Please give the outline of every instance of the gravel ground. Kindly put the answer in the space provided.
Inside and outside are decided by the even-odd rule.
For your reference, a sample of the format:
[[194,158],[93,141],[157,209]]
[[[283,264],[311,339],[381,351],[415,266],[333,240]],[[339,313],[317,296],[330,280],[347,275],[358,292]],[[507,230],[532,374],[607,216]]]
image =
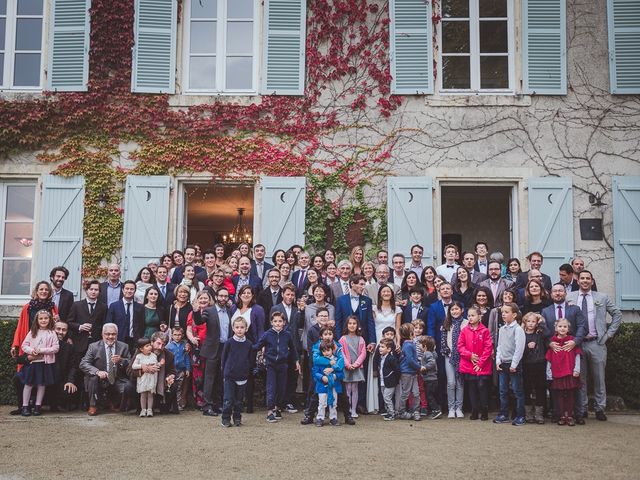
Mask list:
[[409,478],[416,475],[426,478],[531,479],[640,479],[640,415],[611,415],[608,423],[589,420],[586,426],[562,427],[550,424],[519,427],[458,419],[414,422],[404,421],[385,422],[378,416],[359,417],[357,426],[317,427],[300,425],[301,414],[287,415],[278,424],[267,424],[263,412],[244,416],[242,427],[222,428],[217,418],[206,418],[196,411],[184,412],[178,416],[140,418],[132,414],[104,414],[89,418],[85,413],[53,414],[27,418],[8,416],[10,407],[0,407],[0,479],[106,479],[135,478],[222,479],[251,478],[272,479],[336,477],[349,473],[348,479]]

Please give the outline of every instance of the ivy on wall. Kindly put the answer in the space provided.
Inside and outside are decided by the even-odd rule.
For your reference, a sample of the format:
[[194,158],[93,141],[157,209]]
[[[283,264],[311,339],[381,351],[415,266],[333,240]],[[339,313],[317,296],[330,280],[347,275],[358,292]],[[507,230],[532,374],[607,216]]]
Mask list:
[[[134,9],[134,0],[93,0],[91,10],[90,75],[87,93],[62,93],[46,92],[36,98],[0,101],[0,156],[39,150],[41,162],[56,164],[56,175],[84,175],[86,180],[83,267],[84,276],[102,275],[105,263],[120,249],[123,225],[122,209],[123,183],[127,173],[144,175],[207,172],[213,178],[256,178],[261,175],[284,176],[306,176],[309,183],[306,232],[310,248],[325,248],[321,237],[328,226],[334,233],[334,245],[341,254],[348,250],[346,232],[358,215],[361,219],[364,241],[376,247],[385,241],[386,229],[384,207],[370,207],[364,195],[379,162],[389,157],[394,143],[390,141],[364,152],[356,142],[336,142],[333,135],[371,123],[371,115],[385,119],[401,104],[401,99],[390,94],[388,12],[386,4],[368,0],[316,0],[308,3],[306,53],[306,89],[304,97],[264,96],[247,105],[213,97],[211,103],[185,108],[172,108],[166,95],[131,94],[130,88]],[[133,166],[127,170],[120,168],[120,144],[133,141],[139,147],[128,156]]]

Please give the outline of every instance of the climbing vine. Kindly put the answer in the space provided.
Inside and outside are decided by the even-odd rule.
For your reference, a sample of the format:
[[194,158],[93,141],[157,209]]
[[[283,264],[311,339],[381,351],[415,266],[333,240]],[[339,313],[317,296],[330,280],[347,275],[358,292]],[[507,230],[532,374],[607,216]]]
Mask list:
[[[307,206],[307,237],[311,248],[324,248],[321,233],[330,227],[334,235],[334,244],[340,252],[347,252],[346,233],[356,217],[360,218],[365,241],[377,246],[384,241],[384,211],[368,205],[364,193],[380,163],[389,157],[394,142],[385,141],[369,149],[361,149],[357,140],[338,140],[336,135],[376,122],[369,116],[389,117],[402,101],[390,93],[388,5],[372,0],[316,0],[308,2],[306,52],[306,89],[303,97],[264,96],[246,105],[223,99],[212,99],[210,103],[184,108],[172,108],[166,95],[131,94],[130,88],[134,9],[132,0],[93,0],[91,11],[90,75],[87,93],[62,93],[46,92],[36,98],[0,101],[0,155],[40,150],[39,160],[58,165],[54,172],[60,175],[84,175],[86,184],[83,259],[85,276],[104,274],[102,264],[120,250],[123,225],[122,204],[123,182],[128,174],[169,174],[208,172],[212,179],[228,177],[255,178],[262,175],[307,177],[310,185]],[[129,141],[137,146],[124,160],[119,147]]]

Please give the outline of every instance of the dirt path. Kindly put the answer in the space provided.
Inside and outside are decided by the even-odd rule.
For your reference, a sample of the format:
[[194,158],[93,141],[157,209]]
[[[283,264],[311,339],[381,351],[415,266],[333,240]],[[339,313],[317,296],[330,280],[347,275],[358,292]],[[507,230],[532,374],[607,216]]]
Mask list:
[[592,420],[584,427],[560,427],[553,425],[516,427],[469,420],[403,421],[385,422],[378,416],[360,417],[357,427],[300,426],[301,414],[286,415],[279,424],[267,424],[262,413],[245,415],[243,427],[221,428],[218,418],[205,418],[198,412],[187,412],[180,415],[142,419],[133,415],[106,414],[91,418],[84,413],[46,414],[38,419],[8,416],[9,407],[0,407],[0,480],[53,478],[70,479],[161,478],[198,479],[275,478],[281,480],[292,478],[336,478],[350,472],[349,478],[407,478],[417,475],[421,478],[506,479],[634,479],[640,477],[640,416],[612,415],[607,423]]

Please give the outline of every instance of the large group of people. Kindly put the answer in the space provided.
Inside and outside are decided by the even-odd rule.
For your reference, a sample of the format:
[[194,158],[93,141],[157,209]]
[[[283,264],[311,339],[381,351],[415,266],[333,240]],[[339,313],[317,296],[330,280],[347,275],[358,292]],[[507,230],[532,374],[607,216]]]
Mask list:
[[543,423],[550,415],[559,425],[585,424],[588,385],[595,395],[595,419],[606,420],[605,368],[608,342],[615,334],[623,316],[607,295],[599,292],[582,258],[575,257],[551,276],[543,273],[543,255],[536,251],[527,256],[529,271],[523,271],[519,259],[489,252],[486,242],[478,242],[473,251],[460,252],[454,244],[443,248],[444,264],[434,267],[423,264],[423,247],[415,244],[410,250],[411,263],[407,267],[404,253],[381,250],[369,261],[362,246],[354,246],[348,258],[338,259],[332,248],[314,256],[298,245],[276,250],[268,262],[264,245],[242,243],[232,250],[220,243],[203,252],[197,244],[164,255],[142,268],[134,279],[122,279],[119,264],[108,265],[106,281],[86,280],[83,299],[78,301],[63,287],[69,273],[63,265],[52,268],[49,281],[38,281],[18,320],[10,353],[18,364],[14,380],[18,401],[17,415],[41,415],[43,402],[52,410],[83,408],[93,417],[102,409],[125,412],[135,409],[142,418],[196,407],[206,416],[221,416],[222,426],[241,425],[243,412],[253,413],[256,401],[266,406],[266,421],[275,422],[302,409],[301,424],[324,426],[327,410],[330,425],[338,424],[338,409],[344,416],[344,423],[354,426],[359,415],[380,413],[385,420],[406,419],[464,418],[488,420],[492,400],[499,411],[494,423]]

